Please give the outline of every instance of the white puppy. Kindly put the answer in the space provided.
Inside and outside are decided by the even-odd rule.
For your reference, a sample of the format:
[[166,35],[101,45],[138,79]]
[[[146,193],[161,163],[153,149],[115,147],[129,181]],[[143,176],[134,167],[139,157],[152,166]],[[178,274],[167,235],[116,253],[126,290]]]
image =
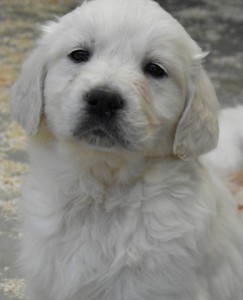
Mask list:
[[236,203],[230,193],[199,156],[216,147],[218,136],[218,105],[214,90],[200,62],[206,56],[177,21],[151,0],[95,0],[83,3],[79,8],[44,27],[44,33],[36,48],[24,64],[19,78],[13,87],[11,104],[14,117],[20,122],[29,136],[30,168],[21,203],[24,220],[23,228],[24,234],[21,259],[27,283],[27,292],[30,300],[243,300],[243,229]]

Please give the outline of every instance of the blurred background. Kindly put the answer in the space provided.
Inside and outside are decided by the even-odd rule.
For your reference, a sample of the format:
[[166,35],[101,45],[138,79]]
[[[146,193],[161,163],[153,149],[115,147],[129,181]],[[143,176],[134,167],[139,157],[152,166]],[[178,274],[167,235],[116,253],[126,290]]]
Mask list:
[[[22,295],[24,287],[24,282],[18,274],[15,262],[19,247],[19,242],[21,238],[21,233],[18,226],[19,222],[17,203],[20,192],[21,181],[26,171],[28,158],[26,153],[25,138],[22,129],[15,123],[11,122],[8,103],[9,99],[9,90],[17,75],[22,62],[33,46],[35,41],[39,34],[39,25],[48,20],[54,19],[55,14],[59,16],[75,8],[81,2],[77,0],[0,0],[0,300],[7,300],[24,299]],[[211,52],[205,62],[205,66],[213,82],[220,102],[222,106],[234,106],[243,102],[243,0],[157,0],[160,4],[180,21],[194,39],[199,43],[203,50]]]

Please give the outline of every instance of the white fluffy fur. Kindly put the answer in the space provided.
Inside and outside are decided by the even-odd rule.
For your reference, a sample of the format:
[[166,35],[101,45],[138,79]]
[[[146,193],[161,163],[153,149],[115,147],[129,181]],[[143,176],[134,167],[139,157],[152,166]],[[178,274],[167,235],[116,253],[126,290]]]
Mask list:
[[[19,78],[13,87],[11,104],[14,117],[22,124],[28,134],[32,134],[29,139],[30,166],[29,175],[25,184],[21,203],[24,234],[21,258],[22,268],[27,281],[27,294],[31,300],[240,300],[243,294],[243,225],[240,220],[235,200],[209,167],[209,159],[197,158],[215,147],[218,139],[217,100],[212,86],[200,63],[204,54],[176,20],[163,10],[154,2],[147,0],[95,0],[86,2],[69,14],[47,25],[37,46],[23,67]],[[83,97],[86,92],[101,84],[105,84],[119,91],[127,103],[126,113],[122,117],[121,130],[133,149],[125,149],[116,145],[110,148],[89,145],[88,141],[75,139],[71,133],[82,117]],[[168,76],[161,79],[154,79],[143,73],[142,66],[145,60],[155,61],[166,69]],[[82,45],[92,48],[93,54],[89,62],[82,64],[75,64],[67,57],[70,52]]]

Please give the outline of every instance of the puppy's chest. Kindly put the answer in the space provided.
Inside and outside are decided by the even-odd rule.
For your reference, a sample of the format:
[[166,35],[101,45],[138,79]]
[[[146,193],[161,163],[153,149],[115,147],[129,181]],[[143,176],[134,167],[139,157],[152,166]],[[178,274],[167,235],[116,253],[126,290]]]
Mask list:
[[[62,226],[63,230],[58,237],[59,241],[59,251],[65,255],[66,252],[72,243],[75,250],[73,253],[73,259],[79,261],[83,266],[87,266],[89,270],[93,270],[96,272],[110,265],[119,258],[122,257],[127,264],[136,264],[140,259],[144,250],[142,246],[139,250],[137,241],[138,239],[144,243],[146,239],[145,236],[146,235],[144,226],[142,224],[141,216],[137,210],[126,207],[121,207],[108,211],[104,209],[104,203],[99,203],[101,205],[93,204],[80,211],[77,210],[76,214],[68,222],[66,217]],[[69,240],[68,246],[65,241]]]
[[[126,189],[120,186],[104,191],[105,198],[96,198],[101,190],[75,183],[67,189],[61,185],[52,193],[47,188],[48,202],[44,196],[43,189],[38,184],[37,195],[39,200],[33,208],[38,214],[41,209],[45,211],[44,218],[35,218],[36,222],[44,226],[37,226],[37,236],[33,239],[36,243],[38,255],[41,266],[49,264],[51,271],[43,270],[43,277],[56,278],[55,282],[59,282],[58,277],[65,284],[67,290],[74,285],[80,287],[85,282],[102,282],[102,278],[106,278],[107,282],[111,282],[116,278],[123,280],[123,276],[119,277],[118,274],[124,274],[125,269],[130,275],[127,285],[132,280],[134,272],[145,274],[149,272],[158,272],[162,277],[168,278],[168,271],[172,277],[175,269],[168,267],[176,261],[181,268],[185,269],[185,262],[190,255],[187,247],[192,243],[191,234],[193,229],[190,221],[183,217],[181,208],[168,190],[159,183],[151,185],[140,181]],[[47,238],[38,239],[41,228],[48,228],[52,229]],[[32,215],[29,219],[27,214],[28,229],[34,227]],[[148,280],[142,276],[141,281]],[[61,269],[62,273],[55,271]],[[167,286],[166,281],[163,288]],[[159,288],[162,283],[158,283]]]
[[80,266],[79,272],[81,271],[85,276],[104,272],[116,263],[129,266],[136,266],[145,261],[147,256],[154,252],[166,255],[173,250],[180,239],[184,241],[178,246],[183,248],[187,243],[185,236],[192,230],[191,226],[186,222],[182,224],[180,219],[176,220],[178,211],[169,205],[170,199],[165,199],[161,196],[153,200],[143,199],[141,187],[137,187],[133,192],[123,194],[116,191],[112,192],[99,202],[95,202],[92,196],[85,195],[86,205],[80,199],[66,207],[59,225],[61,229],[53,241],[55,250],[55,256],[61,258],[68,256],[68,260],[63,260],[63,262],[67,262],[66,269],[76,266]]

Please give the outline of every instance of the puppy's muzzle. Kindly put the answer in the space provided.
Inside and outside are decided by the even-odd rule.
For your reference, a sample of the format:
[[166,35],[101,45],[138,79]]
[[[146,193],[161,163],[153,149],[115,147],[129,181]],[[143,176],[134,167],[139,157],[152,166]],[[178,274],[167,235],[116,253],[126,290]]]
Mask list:
[[124,101],[118,92],[112,91],[114,90],[97,88],[92,90],[86,94],[85,99],[87,107],[87,113],[91,116],[97,117],[101,119],[110,118],[112,118],[116,116],[118,112],[124,109]]
[[[84,105],[83,108],[83,113],[73,133],[74,137],[84,140],[89,144],[94,146],[111,147],[117,145],[121,146],[124,148],[129,148],[130,144],[126,135],[125,123],[124,119],[126,114],[127,107],[126,102],[120,93],[117,91],[107,87],[97,87],[92,89],[83,96]],[[127,123],[126,127],[128,127]]]

